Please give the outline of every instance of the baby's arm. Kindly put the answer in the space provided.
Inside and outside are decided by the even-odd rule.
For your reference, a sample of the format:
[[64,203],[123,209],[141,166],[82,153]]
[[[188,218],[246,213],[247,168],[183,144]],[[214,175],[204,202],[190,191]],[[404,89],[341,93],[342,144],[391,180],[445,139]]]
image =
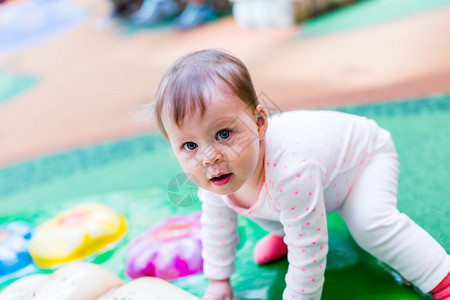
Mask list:
[[219,280],[210,279],[210,282],[206,290],[202,299],[203,300],[232,300],[233,296],[233,292],[230,284],[229,279]]
[[285,278],[286,282],[286,288],[283,295],[283,299],[320,299],[324,280],[324,275],[328,245],[328,241],[325,206],[323,196],[323,189],[324,173],[320,165],[310,162],[306,162],[296,167],[292,167],[285,175],[284,179],[279,181],[275,187],[274,192],[278,192],[277,198],[280,208],[280,220],[283,225],[285,233],[284,240],[288,247],[288,255],[289,267]]
[[202,202],[202,215],[201,219],[202,227],[202,246],[203,244],[202,254],[204,262],[204,272],[206,277],[210,280],[210,284],[205,292],[204,299],[232,299],[232,292],[229,278],[235,269],[235,254],[238,238],[236,213],[224,203],[220,196],[204,190],[200,192],[200,198]]

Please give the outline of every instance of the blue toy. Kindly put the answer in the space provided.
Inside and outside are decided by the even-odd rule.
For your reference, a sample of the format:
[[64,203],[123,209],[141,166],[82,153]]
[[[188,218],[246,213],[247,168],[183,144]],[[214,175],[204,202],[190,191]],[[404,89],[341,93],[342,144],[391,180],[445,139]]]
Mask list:
[[30,240],[34,230],[32,226],[24,222],[12,222],[0,227],[0,279],[5,276],[15,272],[23,268],[33,262],[28,251]]

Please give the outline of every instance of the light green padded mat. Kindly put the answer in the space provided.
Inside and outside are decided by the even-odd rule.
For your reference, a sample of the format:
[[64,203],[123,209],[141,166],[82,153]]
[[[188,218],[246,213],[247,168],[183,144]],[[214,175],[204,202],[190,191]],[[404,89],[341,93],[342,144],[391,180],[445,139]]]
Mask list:
[[12,99],[18,95],[26,91],[34,86],[38,81],[36,77],[28,75],[16,74],[8,73],[0,69],[0,104]]
[[[102,144],[36,159],[0,169],[0,225],[15,220],[25,220],[37,225],[62,210],[90,200],[105,203],[117,209],[128,217],[130,229],[125,239],[112,251],[87,259],[102,265],[125,280],[129,280],[124,274],[127,243],[150,226],[175,214],[186,214],[199,208],[199,202],[187,208],[177,207],[168,199],[167,186],[172,177],[182,172],[164,140],[159,134],[151,134]],[[437,95],[427,98],[387,103],[339,108],[339,110],[374,118],[379,124],[392,132],[399,154],[400,166],[399,207],[435,237],[448,251],[450,247],[449,231],[450,223],[449,181],[450,171],[450,95]],[[323,296],[324,300],[421,299],[419,295],[411,288],[398,283],[399,279],[393,276],[386,268],[356,246],[341,219],[335,213],[328,217],[330,230],[330,249]],[[266,233],[243,217],[239,221],[240,239],[237,271],[232,280],[237,299],[279,299],[284,286],[284,276],[287,266],[286,259],[266,266],[259,266],[252,262],[252,250],[255,242]],[[177,285],[200,297],[206,286],[206,278],[201,274],[173,282]],[[26,273],[43,272],[32,266],[26,269]],[[5,286],[9,281],[3,281],[0,286]]]
[[423,12],[445,8],[450,6],[450,0],[360,0],[353,4],[339,8],[335,10],[306,21],[302,24],[299,37],[304,38],[317,35],[346,31],[377,25],[407,17]]

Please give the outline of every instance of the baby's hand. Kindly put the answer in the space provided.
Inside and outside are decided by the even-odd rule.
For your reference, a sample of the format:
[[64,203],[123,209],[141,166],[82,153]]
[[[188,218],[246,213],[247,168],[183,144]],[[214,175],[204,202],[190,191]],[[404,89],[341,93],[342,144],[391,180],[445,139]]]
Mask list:
[[203,300],[232,300],[233,294],[229,279],[220,280],[216,280],[210,279],[210,282],[208,286],[202,299]]

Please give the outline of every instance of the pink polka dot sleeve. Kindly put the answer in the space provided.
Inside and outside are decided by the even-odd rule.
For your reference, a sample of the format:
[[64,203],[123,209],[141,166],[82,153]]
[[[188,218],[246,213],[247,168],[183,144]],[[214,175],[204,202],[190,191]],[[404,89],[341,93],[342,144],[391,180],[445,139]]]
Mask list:
[[201,189],[199,196],[202,203],[202,214],[201,218],[202,230],[201,234],[203,247],[202,254],[204,262],[204,272],[206,277],[210,279],[224,279],[229,278],[235,269],[235,255],[238,238],[236,213],[221,199],[221,196]]
[[319,164],[312,162],[305,162],[295,166],[290,166],[283,172],[282,179],[274,185],[272,194],[273,200],[279,203],[280,217],[285,233],[284,241],[288,246],[288,255],[289,267],[285,278],[286,282],[286,288],[283,294],[283,299],[320,299],[324,280],[324,275],[328,245],[326,215],[323,192],[325,172]]

